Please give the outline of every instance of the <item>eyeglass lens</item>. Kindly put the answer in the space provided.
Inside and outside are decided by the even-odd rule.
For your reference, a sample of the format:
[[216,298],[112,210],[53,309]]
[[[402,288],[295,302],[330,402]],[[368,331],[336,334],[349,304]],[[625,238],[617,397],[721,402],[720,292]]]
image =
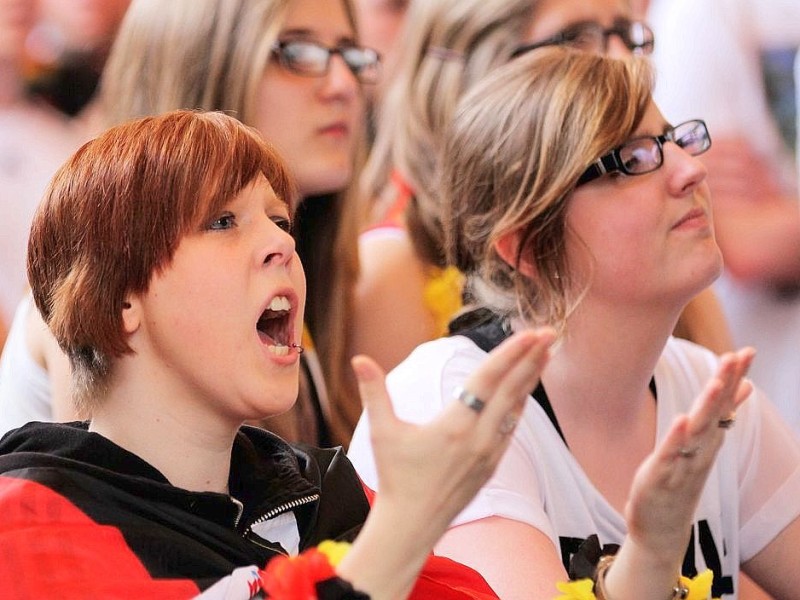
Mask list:
[[618,154],[624,172],[631,174],[643,174],[654,170],[661,166],[663,159],[663,143],[670,140],[693,156],[701,154],[710,147],[710,139],[707,128],[703,121],[695,120],[680,124],[666,132],[663,136],[655,137],[645,137],[632,140],[625,144],[619,149]]
[[625,143],[619,150],[619,158],[623,168],[623,171],[629,174],[642,174],[655,169],[662,163],[662,153],[661,146],[655,138],[642,138]]
[[581,50],[603,52],[607,50],[609,39],[612,35],[618,36],[625,46],[630,50],[645,53],[651,52],[653,47],[653,33],[643,22],[618,21],[612,28],[606,29],[596,22],[588,22],[580,23],[566,29],[562,33],[564,43]]
[[312,42],[300,41],[281,42],[276,48],[283,65],[295,73],[308,76],[324,76],[328,71],[332,54],[339,54],[359,81],[366,83],[373,83],[378,79],[380,62],[377,52],[371,49],[354,46],[350,47],[328,48]]
[[706,151],[710,146],[710,137],[706,125],[701,121],[690,121],[677,125],[671,132],[671,139],[678,145],[690,154],[694,156],[698,155]]

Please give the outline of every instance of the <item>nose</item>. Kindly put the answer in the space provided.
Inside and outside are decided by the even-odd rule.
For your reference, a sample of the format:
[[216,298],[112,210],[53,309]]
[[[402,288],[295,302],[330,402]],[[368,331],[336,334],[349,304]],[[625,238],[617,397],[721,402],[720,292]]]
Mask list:
[[609,57],[616,58],[623,58],[631,56],[632,52],[625,44],[618,34],[612,34],[607,38],[606,53]]
[[669,184],[670,190],[674,195],[683,196],[692,191],[705,181],[708,174],[706,166],[698,156],[693,156],[673,142],[666,142],[663,147],[665,165],[669,170]]
[[262,224],[259,228],[259,240],[258,263],[261,265],[270,265],[275,266],[282,265],[289,266],[295,255],[295,241],[291,234],[282,228],[274,221],[265,215]]
[[328,99],[351,100],[358,94],[360,84],[354,74],[341,55],[335,54],[331,58],[328,72],[323,79],[324,83],[321,91],[324,97]]

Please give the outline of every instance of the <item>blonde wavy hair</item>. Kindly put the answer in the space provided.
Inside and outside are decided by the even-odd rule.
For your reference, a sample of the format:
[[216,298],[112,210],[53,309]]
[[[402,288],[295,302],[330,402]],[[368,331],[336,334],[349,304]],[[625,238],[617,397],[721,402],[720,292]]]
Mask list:
[[[404,45],[379,111],[376,138],[362,177],[362,194],[370,201],[380,197],[393,169],[398,169],[414,190],[415,196],[406,213],[408,228],[417,253],[431,264],[443,266],[438,200],[435,193],[436,158],[440,140],[460,97],[480,78],[508,61],[514,49],[522,40],[533,19],[535,0],[415,0],[410,5],[402,35]],[[380,203],[372,208],[377,219],[387,207]]]
[[[570,234],[565,221],[570,196],[581,174],[592,162],[629,138],[638,127],[651,100],[653,81],[652,69],[644,58],[620,60],[552,46],[526,54],[501,67],[468,92],[460,102],[441,153],[441,175],[439,183],[446,252],[449,261],[466,274],[478,302],[502,314],[519,316],[532,323],[547,323],[563,329],[567,317],[579,301],[592,275],[568,263],[564,242]],[[508,264],[495,249],[497,241],[514,231],[520,236],[514,264]],[[531,277],[521,274],[519,267],[523,258],[536,274]]]

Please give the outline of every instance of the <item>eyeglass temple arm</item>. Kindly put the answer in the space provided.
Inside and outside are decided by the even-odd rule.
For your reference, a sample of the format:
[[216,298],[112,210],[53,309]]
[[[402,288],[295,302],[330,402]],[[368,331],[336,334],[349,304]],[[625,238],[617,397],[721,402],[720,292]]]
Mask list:
[[622,170],[622,166],[619,160],[616,152],[611,152],[592,163],[584,172],[577,181],[576,186],[582,185],[602,176],[607,173],[613,171]]

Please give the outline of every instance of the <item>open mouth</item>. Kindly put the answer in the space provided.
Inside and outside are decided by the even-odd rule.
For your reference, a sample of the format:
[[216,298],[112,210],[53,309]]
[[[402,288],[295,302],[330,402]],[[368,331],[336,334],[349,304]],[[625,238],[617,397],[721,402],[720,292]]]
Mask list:
[[290,300],[285,296],[274,296],[267,307],[263,312],[256,323],[256,328],[261,341],[271,353],[280,356],[287,356],[293,343],[293,321]]

